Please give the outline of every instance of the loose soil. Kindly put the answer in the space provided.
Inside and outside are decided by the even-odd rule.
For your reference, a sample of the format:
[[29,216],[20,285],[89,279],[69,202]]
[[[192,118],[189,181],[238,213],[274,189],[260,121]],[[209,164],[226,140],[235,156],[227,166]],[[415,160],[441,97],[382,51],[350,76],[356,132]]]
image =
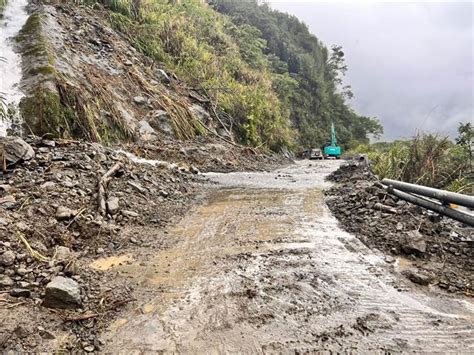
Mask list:
[[[0,330],[0,349],[5,350],[28,351],[43,351],[83,349],[98,349],[102,346],[97,336],[116,316],[123,306],[135,300],[134,290],[136,282],[126,279],[116,279],[113,275],[102,272],[115,266],[140,260],[141,255],[171,247],[176,240],[169,238],[166,226],[180,220],[194,204],[199,204],[210,184],[207,178],[197,173],[203,166],[144,159],[123,151],[133,146],[107,148],[100,145],[68,140],[50,140],[32,137],[25,140],[34,148],[36,158],[7,167],[0,179],[0,260],[5,256],[5,263],[0,262],[0,316],[3,321]],[[59,310],[44,308],[42,304],[46,284],[58,275],[72,278],[80,284],[83,298],[83,308],[74,310]],[[235,149],[229,160],[204,143],[193,142],[181,143],[176,141],[175,146],[201,146],[196,150],[209,152],[200,162],[215,167],[217,159],[221,167],[245,168],[240,162],[250,160],[245,149]],[[118,198],[118,209],[102,217],[98,212],[98,180],[118,161],[123,166],[112,179],[107,189],[107,198]],[[252,167],[261,169],[277,159],[261,157],[261,167],[257,159],[252,162]],[[58,209],[66,209],[72,214],[65,218],[57,217]],[[14,291],[21,288],[26,297],[17,297]],[[6,260],[7,255],[13,255],[13,261]]]
[[[13,167],[4,176],[4,196],[12,195],[16,202],[2,207],[2,250],[15,252],[15,264],[1,269],[2,275],[10,277],[16,285],[2,288],[0,314],[3,320],[0,343],[5,350],[28,351],[82,350],[86,351],[221,352],[263,353],[268,352],[349,351],[353,352],[392,351],[474,351],[472,330],[474,311],[472,299],[460,294],[449,294],[436,287],[418,286],[405,278],[401,269],[413,261],[404,258],[394,261],[343,230],[326,205],[323,190],[332,186],[325,178],[340,166],[337,161],[301,162],[273,172],[248,172],[193,174],[196,168],[163,164],[154,165],[135,162],[117,151],[86,143],[30,139],[37,158]],[[84,307],[74,310],[47,309],[41,305],[45,283],[57,274],[72,277],[81,285]],[[99,177],[119,160],[124,167],[109,184],[109,195],[119,197],[119,211],[103,218],[97,215],[97,182]],[[55,215],[58,206],[84,211],[74,219],[58,221]],[[49,258],[47,262],[40,262],[29,255],[17,234],[24,235],[34,250]],[[31,297],[12,297],[9,291],[21,283],[31,291]],[[69,247],[71,254],[62,260],[54,253],[58,245]]]
[[[386,191],[367,167],[347,164],[328,178],[339,183],[327,192],[328,205],[345,230],[355,234],[363,243],[372,248],[376,248],[386,253],[404,272],[407,277],[415,282],[439,287],[450,292],[462,293],[469,296],[474,296],[474,229],[450,219],[441,217],[425,209],[400,200]],[[412,250],[410,245],[414,236],[419,238],[426,251]]]
[[474,309],[471,299],[461,295],[452,296],[440,290],[417,286],[402,276],[399,267],[380,253],[370,249],[350,234],[343,231],[325,204],[323,189],[331,185],[323,179],[338,167],[338,161],[310,163],[306,161],[271,173],[206,174],[219,184],[214,192],[210,191],[203,204],[194,208],[183,220],[169,230],[169,237],[177,242],[171,247],[157,252],[148,251],[148,258],[108,270],[117,278],[130,278],[137,281],[136,302],[127,306],[118,320],[111,325],[102,337],[105,351],[173,352],[186,353],[215,352],[219,353],[308,352],[327,350],[356,352],[445,351],[472,351],[474,347],[472,328]]

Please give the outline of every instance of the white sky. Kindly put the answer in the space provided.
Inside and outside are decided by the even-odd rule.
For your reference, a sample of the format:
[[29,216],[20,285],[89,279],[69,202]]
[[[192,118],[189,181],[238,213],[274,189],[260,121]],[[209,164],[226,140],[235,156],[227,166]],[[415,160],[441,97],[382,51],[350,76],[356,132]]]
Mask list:
[[405,1],[391,2],[374,1],[340,2],[268,0],[273,8],[293,14],[306,23],[312,32],[329,47],[333,44],[342,45],[346,55],[346,61],[349,67],[346,77],[347,84],[352,85],[355,96],[351,104],[360,114],[378,117],[384,126],[386,140],[413,136],[417,129],[455,136],[459,122],[473,121],[473,70],[473,47],[474,39],[472,2],[409,2]]

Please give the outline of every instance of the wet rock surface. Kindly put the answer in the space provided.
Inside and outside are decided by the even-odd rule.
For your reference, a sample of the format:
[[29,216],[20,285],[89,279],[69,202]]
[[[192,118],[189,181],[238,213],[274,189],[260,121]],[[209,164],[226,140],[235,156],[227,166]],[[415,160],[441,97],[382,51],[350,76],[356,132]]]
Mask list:
[[474,229],[401,200],[387,193],[368,167],[350,163],[335,171],[328,179],[339,183],[327,192],[328,199],[327,203],[331,210],[340,221],[344,229],[357,235],[367,246],[379,249],[391,256],[407,258],[413,270],[406,271],[405,276],[419,285],[435,285],[450,292],[462,293],[470,296],[474,295]]

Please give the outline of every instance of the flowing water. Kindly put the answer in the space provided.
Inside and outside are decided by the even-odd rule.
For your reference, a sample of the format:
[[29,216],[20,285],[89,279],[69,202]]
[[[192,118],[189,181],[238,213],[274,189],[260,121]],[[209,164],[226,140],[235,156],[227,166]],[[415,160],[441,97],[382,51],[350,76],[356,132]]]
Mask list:
[[222,186],[209,195],[207,202],[188,214],[180,223],[169,229],[169,238],[176,238],[177,243],[170,248],[159,250],[148,260],[139,260],[139,256],[126,256],[129,260],[108,270],[118,277],[132,278],[138,282],[137,305],[110,326],[109,332],[104,337],[108,352],[144,353],[148,352],[199,353],[310,353],[321,350],[362,353],[409,352],[474,352],[474,306],[471,299],[460,296],[451,296],[426,288],[419,288],[401,276],[394,265],[386,262],[383,256],[364,246],[358,239],[342,230],[326,206],[322,189],[329,185],[323,178],[338,166],[338,162],[302,162],[276,172],[256,173],[206,174]]
[[[22,77],[21,60],[21,56],[15,51],[14,38],[19,32],[25,23],[28,17],[26,9],[28,0],[8,0],[7,4],[3,12],[3,16],[0,20],[0,94],[4,99],[4,104],[13,109],[17,109],[19,103],[23,96],[20,86],[20,81]],[[8,120],[0,121],[0,136],[5,136],[7,131],[11,124]]]

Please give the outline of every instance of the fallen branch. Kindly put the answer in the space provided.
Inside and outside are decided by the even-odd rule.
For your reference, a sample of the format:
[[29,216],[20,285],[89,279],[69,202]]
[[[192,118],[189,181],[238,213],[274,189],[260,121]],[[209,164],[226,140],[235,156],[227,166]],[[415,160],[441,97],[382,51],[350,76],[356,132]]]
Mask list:
[[86,207],[85,207],[81,209],[68,224],[66,227],[66,229],[68,229],[72,223],[76,221],[79,216],[86,210]]
[[23,304],[27,303],[26,301],[22,301],[22,302],[11,303],[7,306],[3,307],[0,307],[1,308],[5,309],[9,309],[13,308],[17,306],[23,305]]
[[397,211],[396,209],[386,205],[384,205],[380,203],[376,203],[373,208],[377,210],[380,210],[384,212],[395,214],[397,213]]
[[76,315],[72,315],[64,317],[63,318],[64,321],[80,321],[89,319],[94,318],[99,316],[99,314],[97,313],[87,312],[82,314]]
[[38,252],[32,249],[32,248],[29,243],[26,239],[21,233],[17,232],[17,234],[18,238],[22,241],[26,248],[29,254],[35,259],[42,262],[46,262],[49,261],[49,258],[44,256]]
[[106,210],[106,197],[107,187],[110,181],[115,173],[122,168],[122,163],[118,162],[113,166],[99,179],[98,186],[98,199],[99,211],[102,216],[105,216],[107,211]]

